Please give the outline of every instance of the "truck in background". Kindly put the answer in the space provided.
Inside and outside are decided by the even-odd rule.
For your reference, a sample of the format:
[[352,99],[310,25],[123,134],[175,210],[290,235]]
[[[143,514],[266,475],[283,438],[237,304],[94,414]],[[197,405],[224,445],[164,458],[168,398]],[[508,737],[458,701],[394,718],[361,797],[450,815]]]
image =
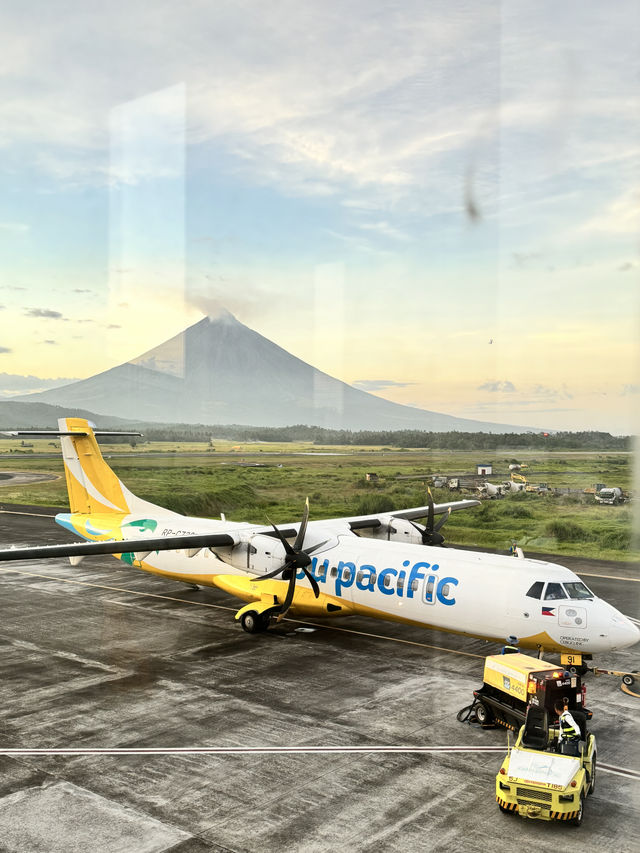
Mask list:
[[620,488],[616,487],[609,488],[605,487],[594,493],[595,501],[600,504],[614,505],[622,503],[626,500],[626,497]]

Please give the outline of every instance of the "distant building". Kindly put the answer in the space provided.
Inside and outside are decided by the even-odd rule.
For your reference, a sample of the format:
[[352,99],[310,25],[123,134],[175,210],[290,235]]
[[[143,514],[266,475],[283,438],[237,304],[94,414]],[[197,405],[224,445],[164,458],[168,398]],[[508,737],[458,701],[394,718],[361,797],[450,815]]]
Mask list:
[[378,477],[377,473],[373,472],[369,472],[371,473],[366,473],[366,481],[371,482],[378,482]]
[[477,475],[488,476],[492,475],[492,464],[477,463]]

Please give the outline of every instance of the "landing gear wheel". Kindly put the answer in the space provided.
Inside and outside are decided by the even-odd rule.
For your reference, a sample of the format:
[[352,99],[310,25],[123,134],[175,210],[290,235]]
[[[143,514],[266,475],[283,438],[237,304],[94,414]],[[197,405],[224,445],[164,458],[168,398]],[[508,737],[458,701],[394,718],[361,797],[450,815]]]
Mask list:
[[486,725],[490,723],[493,717],[491,710],[483,703],[479,702],[476,706],[474,710],[476,717],[477,721],[482,725]]
[[635,680],[634,676],[627,674],[622,677],[622,683],[628,687],[632,686],[635,682]]
[[596,756],[593,757],[590,778],[590,783],[587,794],[590,795],[594,792],[596,779]]
[[254,611],[248,611],[242,615],[240,619],[241,625],[244,631],[251,634],[261,633],[267,630],[269,623],[269,618]]
[[584,803],[584,797],[582,794],[580,797],[580,803],[578,813],[575,818],[571,819],[571,825],[578,827],[581,825],[583,819]]

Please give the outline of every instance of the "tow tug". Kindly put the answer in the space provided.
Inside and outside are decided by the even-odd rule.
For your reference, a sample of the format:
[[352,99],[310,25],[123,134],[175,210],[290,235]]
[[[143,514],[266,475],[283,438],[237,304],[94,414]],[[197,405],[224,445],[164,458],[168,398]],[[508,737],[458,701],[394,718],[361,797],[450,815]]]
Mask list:
[[575,710],[572,715],[580,728],[579,755],[575,756],[557,753],[559,726],[549,728],[547,711],[542,707],[529,706],[525,723],[521,728],[514,747],[509,749],[496,778],[496,800],[502,813],[517,813],[524,818],[565,821],[579,827],[582,821],[585,797],[594,792],[596,776],[596,758],[597,752],[595,735],[587,732],[585,715]]
[[476,720],[483,726],[500,725],[515,731],[524,723],[528,707],[544,708],[552,716],[555,701],[563,699],[571,712],[577,711],[583,713],[587,719],[592,719],[592,712],[585,707],[586,688],[577,672],[572,672],[539,659],[519,653],[503,655],[499,654],[486,657],[482,687],[474,692],[474,702],[470,709],[475,715]]

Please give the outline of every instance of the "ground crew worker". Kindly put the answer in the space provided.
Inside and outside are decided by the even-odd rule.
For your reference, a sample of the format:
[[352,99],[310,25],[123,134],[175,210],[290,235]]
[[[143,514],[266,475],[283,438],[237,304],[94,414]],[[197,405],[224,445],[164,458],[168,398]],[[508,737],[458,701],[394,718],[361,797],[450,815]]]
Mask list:
[[510,547],[509,552],[511,556],[518,557],[516,540],[512,540],[511,543]]
[[517,637],[511,635],[506,638],[506,643],[501,652],[503,655],[510,654],[519,653],[519,649],[517,645]]
[[575,756],[579,755],[579,742],[581,738],[581,732],[579,727],[564,701],[555,702],[554,708],[559,717],[558,751],[563,754]]

